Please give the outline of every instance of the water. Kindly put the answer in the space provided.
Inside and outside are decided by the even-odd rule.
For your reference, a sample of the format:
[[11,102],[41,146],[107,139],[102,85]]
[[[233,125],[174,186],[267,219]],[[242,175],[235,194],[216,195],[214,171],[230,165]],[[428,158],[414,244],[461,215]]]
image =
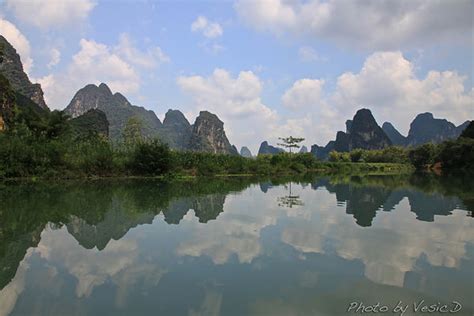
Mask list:
[[0,315],[346,315],[351,303],[368,308],[377,303],[392,311],[399,301],[408,308],[404,315],[413,315],[414,304],[456,307],[454,300],[463,306],[455,315],[472,315],[474,308],[474,232],[472,180],[459,178],[383,176],[347,177],[309,177],[298,179],[277,179],[260,181],[245,178],[204,180],[166,184],[151,180],[76,182],[53,184],[12,184],[0,186]]

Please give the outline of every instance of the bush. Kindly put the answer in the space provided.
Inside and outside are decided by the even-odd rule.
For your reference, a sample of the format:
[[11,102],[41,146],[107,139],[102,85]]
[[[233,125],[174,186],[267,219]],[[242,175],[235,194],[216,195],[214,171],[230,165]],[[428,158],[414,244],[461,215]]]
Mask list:
[[349,162],[351,161],[350,154],[347,152],[341,152],[331,151],[329,155],[329,161],[334,162]]
[[89,135],[87,138],[79,139],[71,145],[66,156],[66,163],[73,169],[80,173],[84,173],[88,175],[110,175],[117,169],[114,157],[114,152],[110,143],[105,139],[97,135]]
[[147,142],[141,142],[136,145],[130,161],[130,169],[140,175],[149,175],[153,176],[165,174],[171,170],[171,155],[168,146],[155,139]]
[[443,169],[465,169],[472,168],[472,164],[474,160],[474,139],[470,138],[466,138],[462,137],[455,141],[447,141],[440,145],[440,151],[438,155],[437,160],[441,162]]
[[359,149],[356,149],[350,152],[350,160],[353,162],[359,162],[361,159],[363,154],[363,150]]
[[409,155],[410,162],[418,169],[421,169],[434,163],[438,155],[438,148],[435,144],[427,143],[410,150]]

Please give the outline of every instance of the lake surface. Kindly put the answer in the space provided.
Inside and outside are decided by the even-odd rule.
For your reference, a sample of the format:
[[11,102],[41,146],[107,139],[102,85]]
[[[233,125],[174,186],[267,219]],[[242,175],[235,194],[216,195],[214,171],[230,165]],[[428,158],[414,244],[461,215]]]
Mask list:
[[392,311],[399,301],[408,308],[404,315],[414,315],[414,304],[456,307],[456,301],[463,307],[454,315],[472,315],[474,308],[474,199],[472,179],[419,176],[309,177],[298,179],[204,179],[187,182],[164,183],[150,180],[67,182],[56,184],[5,184],[0,187],[0,315],[345,315],[356,314],[354,309],[347,312],[353,302],[367,308],[378,303]]

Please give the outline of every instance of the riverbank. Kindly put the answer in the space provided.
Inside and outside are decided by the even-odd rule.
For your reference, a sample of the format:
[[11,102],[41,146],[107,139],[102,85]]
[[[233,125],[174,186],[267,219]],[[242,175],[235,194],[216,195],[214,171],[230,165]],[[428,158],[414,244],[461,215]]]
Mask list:
[[211,169],[204,170],[198,165],[193,168],[174,170],[164,174],[158,175],[138,175],[123,173],[113,173],[105,174],[101,173],[69,172],[57,172],[53,170],[46,174],[20,177],[2,177],[1,180],[6,181],[24,181],[50,180],[111,179],[157,179],[169,181],[178,180],[190,180],[198,178],[245,178],[266,177],[270,176],[275,177],[300,176],[311,175],[383,175],[412,174],[415,170],[411,164],[386,163],[362,163],[340,162],[327,162],[315,161],[309,167],[302,165],[274,166],[261,163],[250,162],[254,168],[254,172],[249,172],[249,170],[244,170],[245,172],[230,172],[222,172],[222,168],[218,168],[219,172],[215,172]]

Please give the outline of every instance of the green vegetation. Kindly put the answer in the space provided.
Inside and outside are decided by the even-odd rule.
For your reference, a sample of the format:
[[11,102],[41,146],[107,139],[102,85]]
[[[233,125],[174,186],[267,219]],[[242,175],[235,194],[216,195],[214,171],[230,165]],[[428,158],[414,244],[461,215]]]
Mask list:
[[414,148],[412,147],[406,148],[394,146],[385,148],[380,150],[370,150],[356,149],[349,152],[342,152],[332,151],[329,155],[329,161],[337,163],[381,163],[404,164],[410,164],[418,170],[426,170],[440,167],[444,171],[449,172],[462,170],[465,171],[470,171],[474,170],[472,163],[474,160],[474,141],[473,134],[474,125],[472,122],[457,140],[452,140],[446,141],[440,144],[427,143]]
[[[174,151],[159,140],[143,137],[140,118],[130,118],[123,131],[123,142],[111,142],[105,135],[108,127],[99,124],[99,129],[83,133],[84,127],[97,126],[101,114],[92,112],[86,117],[80,120],[70,118],[60,111],[45,111],[33,106],[19,96],[15,96],[16,105],[12,112],[13,117],[8,120],[8,129],[0,134],[0,178],[44,177],[49,178],[116,177],[147,177],[164,176],[170,178],[177,177],[223,175],[287,175],[304,174],[309,172],[351,174],[408,173],[412,171],[412,165],[419,169],[441,162],[444,168],[468,168],[473,160],[474,139],[461,136],[459,140],[445,142],[439,145],[427,144],[414,149],[398,147],[390,147],[380,150],[365,150],[357,149],[347,153],[331,152],[329,162],[322,162],[310,153],[281,153],[273,155],[260,155],[255,158],[247,158],[236,155],[214,154],[202,152]],[[301,139],[290,137],[284,141],[288,148],[297,148]]]
[[334,151],[330,152],[329,157],[329,161],[335,162],[372,163],[387,163],[406,164],[410,162],[408,152],[410,151],[402,147],[393,146],[378,150],[371,150],[355,149],[350,152],[338,152]]
[[425,144],[411,150],[409,153],[410,160],[417,169],[423,169],[432,168],[440,166],[442,170],[447,172],[464,171],[472,171],[474,170],[472,162],[474,161],[474,141],[472,127],[472,121],[470,125],[465,131],[457,140],[449,140],[437,145],[433,144]]
[[70,125],[70,120],[61,112],[56,111],[43,113],[41,117],[35,117],[35,124],[24,118],[31,116],[22,109],[17,114],[14,126],[0,135],[0,178],[29,177],[65,178],[96,177],[164,176],[169,177],[223,175],[257,175],[302,174],[313,171],[329,173],[338,171],[345,172],[381,172],[406,169],[407,166],[382,164],[342,164],[318,161],[311,153],[298,154],[282,153],[275,155],[261,155],[254,159],[239,156],[198,152],[173,151],[156,139],[147,139],[137,134],[136,122],[132,122],[126,130],[127,134],[122,143],[112,143],[100,133],[83,134],[74,132]]
[[292,136],[290,136],[285,138],[279,137],[279,139],[283,142],[276,145],[283,146],[284,148],[288,148],[290,153],[291,153],[293,148],[296,149],[300,148],[299,142],[300,143],[306,139],[302,138],[296,138]]

